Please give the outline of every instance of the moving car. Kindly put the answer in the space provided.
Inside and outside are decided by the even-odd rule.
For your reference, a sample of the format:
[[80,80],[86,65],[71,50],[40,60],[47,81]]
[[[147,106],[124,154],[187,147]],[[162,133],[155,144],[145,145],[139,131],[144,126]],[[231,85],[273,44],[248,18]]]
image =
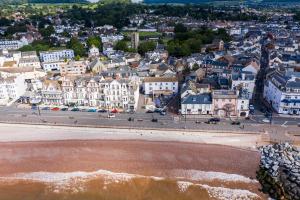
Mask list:
[[132,121],[133,123],[134,119],[135,118],[130,117],[129,116],[128,121]]
[[154,118],[150,121],[154,122],[158,122],[158,119],[156,118]]
[[115,118],[115,114],[113,113],[109,113],[108,116],[108,118]]

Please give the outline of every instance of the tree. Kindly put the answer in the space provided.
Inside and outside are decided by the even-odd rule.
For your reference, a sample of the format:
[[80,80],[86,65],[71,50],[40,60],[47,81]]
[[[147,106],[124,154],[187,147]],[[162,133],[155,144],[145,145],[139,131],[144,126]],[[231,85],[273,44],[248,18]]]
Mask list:
[[93,46],[94,46],[100,49],[102,48],[102,42],[100,37],[94,36],[92,36],[88,38],[87,41],[87,45],[89,48]]
[[128,51],[128,49],[127,42],[123,40],[121,40],[117,42],[114,48],[115,50]]
[[83,45],[78,39],[79,38],[72,37],[68,44],[67,43],[67,47],[73,50],[76,56],[77,56],[77,55],[82,57],[83,56],[84,56],[86,52]]
[[48,25],[50,26],[47,26],[47,28],[43,28],[39,30],[41,31],[39,31],[44,38],[48,38],[53,34],[55,33],[55,30],[53,26],[52,25]]
[[174,30],[175,33],[183,33],[187,32],[187,28],[181,23],[179,23],[175,25]]
[[138,48],[138,52],[142,55],[143,55],[147,52],[149,51],[153,51],[156,47],[156,46],[155,42],[151,41],[145,41],[147,42],[143,42],[139,44]]

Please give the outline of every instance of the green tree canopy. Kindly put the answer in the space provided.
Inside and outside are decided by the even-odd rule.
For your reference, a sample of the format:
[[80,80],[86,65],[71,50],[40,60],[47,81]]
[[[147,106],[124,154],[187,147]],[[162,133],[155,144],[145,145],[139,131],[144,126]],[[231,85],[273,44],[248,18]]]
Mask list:
[[102,45],[101,38],[97,36],[92,36],[88,38],[87,41],[87,45],[89,48],[93,46],[94,46],[100,49],[102,48]]
[[128,46],[126,41],[122,40],[118,41],[114,47],[115,50],[128,51]]
[[70,41],[68,42],[67,47],[73,50],[76,56],[81,56],[81,57],[85,55],[86,51],[85,52],[84,45],[77,39],[79,38],[72,37]]
[[147,52],[149,51],[153,51],[155,49],[156,45],[156,43],[152,41],[145,41],[147,42],[143,42],[139,44],[138,48],[138,52],[142,55],[143,55]]

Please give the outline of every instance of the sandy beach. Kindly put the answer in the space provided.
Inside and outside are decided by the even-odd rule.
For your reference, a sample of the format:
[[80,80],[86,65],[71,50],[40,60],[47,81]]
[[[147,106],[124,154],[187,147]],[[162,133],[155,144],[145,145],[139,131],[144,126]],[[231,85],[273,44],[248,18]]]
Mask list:
[[[190,197],[200,192],[204,199],[230,199],[232,195],[236,195],[237,199],[243,198],[250,199],[265,199],[264,195],[259,191],[260,185],[255,179],[259,161],[259,154],[254,148],[259,136],[255,134],[211,133],[195,132],[138,130],[120,129],[98,129],[38,126],[16,125],[10,125],[0,124],[0,143],[0,191],[11,191],[8,196],[0,196],[1,199],[20,199],[15,196],[14,190],[22,191],[26,194],[42,193],[51,199],[61,199],[53,194],[58,191],[57,185],[67,184],[69,188],[91,188],[84,192],[95,192],[95,181],[98,189],[100,182],[105,190],[97,191],[104,195],[112,188],[120,187],[127,190],[132,194],[138,191],[143,191],[159,185],[175,191],[166,197],[170,197],[178,192],[185,196],[180,199],[195,199]],[[127,185],[122,183],[124,177],[131,177]],[[107,184],[107,175],[112,179],[113,186]],[[37,192],[24,186],[33,185],[29,188],[41,188]],[[132,191],[132,185],[141,189]],[[220,198],[226,194],[232,194],[227,198]],[[49,192],[49,184],[55,188]],[[188,189],[196,187],[197,191]],[[160,195],[167,194],[161,191]],[[147,195],[143,192],[140,196]],[[88,185],[82,186],[83,182]],[[33,198],[28,195],[28,199]]]

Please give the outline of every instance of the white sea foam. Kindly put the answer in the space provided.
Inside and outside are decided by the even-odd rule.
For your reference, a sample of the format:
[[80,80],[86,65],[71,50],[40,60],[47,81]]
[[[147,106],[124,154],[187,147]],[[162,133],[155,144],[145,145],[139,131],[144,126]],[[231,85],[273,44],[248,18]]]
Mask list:
[[201,171],[199,170],[172,170],[170,175],[179,176],[177,175],[181,176],[176,178],[182,178],[187,179],[193,181],[208,181],[217,180],[227,182],[236,182],[253,183],[257,183],[257,181],[241,175],[235,174],[231,174],[220,172]]
[[[59,192],[65,190],[76,192],[85,190],[84,181],[99,177],[103,179],[105,184],[122,182],[129,181],[134,178],[144,178],[156,180],[164,180],[165,178],[161,177],[147,176],[125,173],[117,173],[106,170],[99,170],[92,172],[86,172],[82,171],[70,172],[62,173],[64,172],[40,172],[22,173],[18,173],[8,177],[1,177],[2,180],[6,179],[10,180],[26,180],[43,182],[52,186],[53,192]],[[258,195],[247,190],[236,189],[232,189],[221,187],[214,187],[207,185],[199,184],[190,182],[190,181],[205,180],[209,179],[210,180],[216,178],[225,181],[241,181],[249,183],[254,181],[243,176],[232,174],[228,174],[217,172],[206,172],[194,170],[180,170],[180,174],[185,174],[184,178],[188,180],[188,181],[177,180],[177,184],[180,192],[184,192],[191,186],[198,186],[203,188],[207,190],[210,196],[217,199],[222,200],[259,199]],[[107,189],[105,185],[103,189]],[[172,173],[176,173],[173,170]],[[205,173],[209,173],[206,176]]]

